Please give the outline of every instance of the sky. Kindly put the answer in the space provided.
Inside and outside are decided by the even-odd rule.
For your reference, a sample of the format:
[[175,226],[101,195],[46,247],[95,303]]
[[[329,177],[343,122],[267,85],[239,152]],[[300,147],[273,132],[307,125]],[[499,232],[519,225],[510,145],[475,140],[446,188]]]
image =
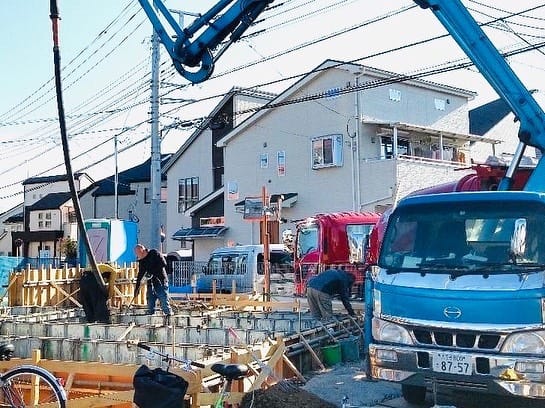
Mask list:
[[[200,122],[232,87],[255,87],[260,90],[279,93],[327,59],[350,61],[394,72],[410,74],[466,59],[451,37],[429,40],[447,32],[429,10],[423,10],[408,0],[371,1],[365,0],[276,0],[272,3],[279,6],[264,12],[262,22],[248,30],[252,35],[232,45],[217,62],[213,76],[201,84],[192,85],[173,70],[168,53],[161,51],[161,128],[165,127],[161,147],[163,153],[175,152]],[[149,135],[151,44],[151,25],[136,0],[58,0],[61,19],[59,36],[63,80],[63,97],[74,171],[85,171],[96,181],[115,173],[114,152],[116,139],[118,152],[117,168],[122,171],[148,159],[151,151]],[[65,173],[60,137],[53,78],[53,48],[48,0],[2,0],[3,15],[7,16],[0,28],[0,81],[2,91],[0,101],[0,213],[23,201],[21,181],[29,177]],[[492,0],[486,1],[462,0],[478,22],[484,23],[503,17],[509,17],[484,29],[497,48],[504,51],[543,41],[545,37],[545,5],[533,0]],[[477,92],[477,97],[469,104],[473,108],[498,97],[474,67],[427,77],[425,79]],[[510,65],[528,89],[543,89],[545,58],[542,50],[509,57]],[[166,0],[167,7],[190,13],[204,13],[215,1],[208,0]],[[181,129],[166,130],[172,124],[182,121],[187,125]],[[187,15],[182,24],[190,24],[193,18]],[[515,17],[511,14],[530,10]]]

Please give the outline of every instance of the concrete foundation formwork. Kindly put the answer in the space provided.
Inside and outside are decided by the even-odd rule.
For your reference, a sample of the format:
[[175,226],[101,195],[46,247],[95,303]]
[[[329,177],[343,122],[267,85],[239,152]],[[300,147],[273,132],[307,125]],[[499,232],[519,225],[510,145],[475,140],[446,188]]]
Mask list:
[[193,372],[186,372],[177,367],[171,368],[190,383],[185,399],[192,408],[211,406],[219,395],[220,378],[210,368],[214,362],[248,364],[252,377],[238,381],[228,398],[231,403],[239,403],[247,392],[264,387],[286,378],[295,378],[299,381],[306,381],[302,373],[318,368],[324,368],[320,353],[322,346],[343,337],[362,338],[361,322],[347,316],[323,325],[311,317],[309,313],[279,310],[229,310],[225,308],[178,308],[169,325],[165,327],[162,314],[146,315],[143,308],[113,310],[112,324],[86,323],[84,313],[79,309],[57,309],[49,307],[13,307],[3,311],[0,327],[0,337],[15,344],[15,357],[10,361],[0,361],[0,371],[22,364],[37,364],[51,372],[65,384],[71,407],[105,406],[123,408],[131,408],[134,392],[132,380],[137,368],[143,364],[152,367],[165,367],[161,356],[138,348],[134,343],[143,342],[162,354],[203,363],[206,367]]
[[329,332],[307,313],[284,311],[264,312],[260,311],[200,310],[185,310],[172,316],[170,327],[163,325],[162,314],[146,315],[144,310],[134,309],[112,314],[113,324],[85,323],[85,318],[79,310],[56,310],[45,308],[41,310],[12,308],[0,324],[0,335],[14,344],[16,357],[29,358],[33,350],[40,349],[44,359],[105,362],[114,364],[125,363],[141,363],[147,358],[126,345],[130,341],[152,343],[174,355],[193,360],[203,360],[213,355],[228,354],[231,347],[260,345],[269,339],[281,337],[285,339],[288,350],[292,348],[294,352],[301,349],[300,334],[306,333],[307,340],[314,343],[317,338],[324,343],[331,339],[330,332],[335,336],[359,335],[356,321],[348,320],[334,322],[329,325]]

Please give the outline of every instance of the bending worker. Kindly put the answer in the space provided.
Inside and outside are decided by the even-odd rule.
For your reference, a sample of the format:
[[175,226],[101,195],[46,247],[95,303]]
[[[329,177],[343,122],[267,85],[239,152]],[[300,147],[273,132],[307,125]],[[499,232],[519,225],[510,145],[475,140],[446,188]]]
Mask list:
[[342,270],[329,269],[313,277],[308,281],[306,292],[310,311],[313,317],[323,320],[327,320],[333,316],[332,297],[339,296],[349,315],[354,316],[355,314],[349,300],[350,296],[351,288],[355,280],[355,276]]
[[166,271],[167,264],[165,258],[155,249],[147,249],[144,245],[138,244],[134,250],[139,263],[139,267],[134,294],[134,298],[138,295],[142,279],[147,278],[147,313],[151,315],[154,314],[156,301],[159,300],[161,308],[165,316],[165,325],[169,325],[172,312],[169,302],[168,289],[168,279]]

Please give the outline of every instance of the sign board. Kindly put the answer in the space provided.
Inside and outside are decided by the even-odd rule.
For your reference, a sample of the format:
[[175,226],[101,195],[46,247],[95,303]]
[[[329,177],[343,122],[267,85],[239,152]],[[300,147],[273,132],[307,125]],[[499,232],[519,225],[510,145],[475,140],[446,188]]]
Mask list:
[[246,198],[244,204],[244,210],[243,219],[250,220],[260,220],[263,215],[263,204],[261,198]]
[[224,226],[225,224],[225,217],[221,216],[217,217],[214,217],[200,218],[200,227],[211,227]]

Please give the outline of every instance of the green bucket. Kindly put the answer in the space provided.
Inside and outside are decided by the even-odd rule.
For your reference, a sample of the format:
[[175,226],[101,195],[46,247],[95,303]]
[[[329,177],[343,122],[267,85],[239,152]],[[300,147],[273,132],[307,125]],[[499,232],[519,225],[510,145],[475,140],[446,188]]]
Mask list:
[[324,365],[331,367],[332,366],[341,362],[341,345],[338,343],[334,344],[328,345],[321,348],[322,356]]
[[359,341],[358,337],[352,336],[351,337],[344,339],[339,340],[341,350],[342,360],[344,362],[352,362],[360,360],[359,349]]

